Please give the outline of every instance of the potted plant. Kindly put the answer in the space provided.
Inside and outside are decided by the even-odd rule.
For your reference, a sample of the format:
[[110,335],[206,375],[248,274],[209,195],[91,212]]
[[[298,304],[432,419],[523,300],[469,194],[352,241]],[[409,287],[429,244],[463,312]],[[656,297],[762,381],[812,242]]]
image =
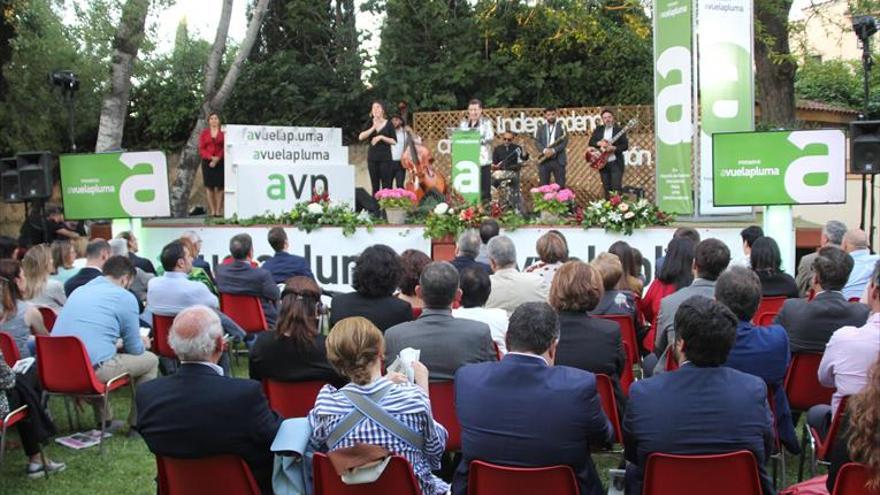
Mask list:
[[533,207],[535,211],[539,212],[542,223],[549,224],[554,224],[559,223],[561,218],[570,212],[575,197],[574,192],[567,188],[562,188],[557,184],[554,183],[530,189],[533,199]]
[[384,188],[376,192],[375,196],[381,208],[385,210],[386,216],[388,223],[397,225],[405,223],[408,210],[413,207],[417,199],[416,195],[412,192],[401,188],[391,188],[393,189]]

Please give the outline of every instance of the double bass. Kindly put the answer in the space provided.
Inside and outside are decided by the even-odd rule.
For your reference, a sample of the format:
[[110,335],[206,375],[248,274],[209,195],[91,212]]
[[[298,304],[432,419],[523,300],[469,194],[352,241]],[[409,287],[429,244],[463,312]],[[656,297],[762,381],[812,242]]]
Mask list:
[[401,164],[408,172],[404,187],[415,194],[419,202],[429,191],[433,190],[442,195],[446,194],[446,181],[443,176],[437,173],[433,167],[433,158],[429,149],[415,140],[408,128],[405,133],[406,139],[406,144],[401,157]]

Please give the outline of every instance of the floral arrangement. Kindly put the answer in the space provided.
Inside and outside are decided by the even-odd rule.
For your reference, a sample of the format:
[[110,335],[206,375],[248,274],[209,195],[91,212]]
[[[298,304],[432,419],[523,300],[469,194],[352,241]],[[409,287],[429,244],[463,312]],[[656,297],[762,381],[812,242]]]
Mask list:
[[484,216],[480,207],[467,205],[458,210],[446,202],[441,202],[436,205],[433,210],[429,212],[425,219],[425,230],[424,237],[429,238],[438,239],[447,236],[457,237],[463,231],[470,228],[478,228]]
[[634,229],[660,225],[668,225],[673,220],[673,216],[659,209],[647,200],[643,198],[633,202],[627,202],[619,195],[615,195],[607,200],[592,201],[583,211],[582,225],[586,227],[603,227],[607,230],[615,232],[622,232],[630,236]]
[[561,188],[557,183],[554,183],[530,189],[533,199],[533,209],[537,212],[546,212],[551,215],[562,216],[566,215],[571,211],[575,197],[574,192],[567,188]]
[[380,207],[384,209],[395,208],[399,208],[408,209],[413,207],[417,200],[416,195],[411,191],[400,188],[384,188],[377,191],[373,197],[378,200]]
[[229,219],[211,219],[210,224],[261,225],[294,225],[299,229],[307,232],[311,232],[321,227],[342,227],[343,235],[350,236],[354,234],[358,227],[365,227],[371,231],[374,224],[373,220],[365,210],[355,214],[347,203],[334,203],[319,195],[314,200],[297,203],[291,211],[280,214],[270,214],[260,215],[245,219],[240,219],[235,216]]

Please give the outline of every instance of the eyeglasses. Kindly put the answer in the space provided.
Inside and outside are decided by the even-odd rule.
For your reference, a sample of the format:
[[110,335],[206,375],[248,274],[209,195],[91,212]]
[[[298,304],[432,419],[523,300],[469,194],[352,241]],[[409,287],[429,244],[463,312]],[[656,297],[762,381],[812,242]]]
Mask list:
[[512,142],[512,139],[510,138],[504,138],[503,141],[506,142]]

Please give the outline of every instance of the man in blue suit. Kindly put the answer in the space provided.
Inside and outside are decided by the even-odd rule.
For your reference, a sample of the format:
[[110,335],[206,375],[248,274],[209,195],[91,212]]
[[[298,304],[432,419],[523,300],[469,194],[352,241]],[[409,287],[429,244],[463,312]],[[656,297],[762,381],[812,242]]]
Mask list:
[[679,370],[636,382],[630,390],[630,396],[623,423],[625,457],[628,463],[626,475],[627,494],[641,494],[643,471],[649,455],[653,453],[688,454],[722,453],[745,449],[755,454],[765,495],[776,493],[764,467],[774,442],[772,419],[767,402],[766,384],[760,378],[723,366],[735,341],[737,317],[722,304],[701,296],[694,296],[681,304],[675,314],[675,350],[683,364]]
[[263,494],[271,494],[272,454],[269,449],[282,420],[269,406],[258,381],[226,377],[217,365],[223,346],[221,325],[217,314],[208,307],[196,305],[186,309],[178,314],[170,331],[169,343],[182,363],[176,374],[150,381],[138,387],[136,395],[137,413],[137,431],[141,434],[150,450],[157,455],[178,458],[198,458],[226,454],[240,456],[247,462]]
[[782,385],[790,359],[788,336],[784,328],[778,325],[770,325],[766,327],[756,327],[750,322],[759,305],[762,292],[760,279],[753,270],[740,266],[734,266],[725,271],[719,278],[716,284],[715,293],[716,300],[729,308],[738,318],[735,343],[724,365],[763,379],[769,390],[773,392],[776,428],[781,441],[790,452],[797,455],[801,451],[798,441],[786,393]]
[[558,316],[546,302],[523,303],[514,312],[509,321],[506,343],[509,352],[502,361],[466,365],[457,371],[455,377],[456,410],[462,429],[462,459],[456,471],[453,484],[453,494],[460,495],[467,494],[468,467],[471,461],[480,460],[502,465],[534,467],[563,464],[571,466],[576,474],[582,495],[600,495],[604,492],[589,452],[590,443],[601,444],[612,440],[613,430],[602,409],[596,387],[595,374],[566,366],[553,366],[559,335]]
[[268,242],[275,252],[274,256],[263,263],[262,268],[270,272],[275,283],[279,284],[294,276],[301,276],[314,277],[307,260],[302,257],[288,253],[289,241],[286,233],[284,229],[280,227],[273,227],[268,234]]
[[217,266],[216,278],[218,289],[222,293],[256,296],[260,298],[266,320],[270,328],[274,328],[278,315],[277,304],[280,298],[280,292],[270,273],[262,268],[252,266],[249,261],[253,256],[253,249],[252,238],[247,234],[238,234],[230,240],[229,249],[234,260],[231,264]]

